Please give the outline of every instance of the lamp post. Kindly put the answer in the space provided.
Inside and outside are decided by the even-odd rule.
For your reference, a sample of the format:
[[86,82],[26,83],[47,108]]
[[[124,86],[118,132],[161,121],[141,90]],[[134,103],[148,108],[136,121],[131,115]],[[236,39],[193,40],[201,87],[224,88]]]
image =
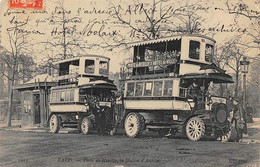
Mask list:
[[243,110],[245,111],[244,113],[244,117],[246,133],[247,135],[247,120],[246,105],[246,74],[248,73],[248,69],[250,62],[248,61],[246,56],[244,56],[242,61],[240,61],[241,68],[242,68],[241,70],[243,74],[243,104],[242,102],[243,106]]

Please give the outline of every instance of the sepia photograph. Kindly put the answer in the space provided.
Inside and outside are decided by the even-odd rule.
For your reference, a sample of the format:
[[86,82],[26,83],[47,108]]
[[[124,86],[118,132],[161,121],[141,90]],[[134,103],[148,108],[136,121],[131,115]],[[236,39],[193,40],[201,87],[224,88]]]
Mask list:
[[80,166],[89,167],[260,167],[260,4],[260,0],[97,0],[0,0],[0,166],[43,167],[47,166],[60,167]]

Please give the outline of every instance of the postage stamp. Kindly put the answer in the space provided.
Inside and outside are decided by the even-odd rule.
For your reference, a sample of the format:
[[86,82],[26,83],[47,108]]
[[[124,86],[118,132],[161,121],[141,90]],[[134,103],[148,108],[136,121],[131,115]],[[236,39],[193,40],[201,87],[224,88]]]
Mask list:
[[22,8],[37,9],[43,9],[43,0],[10,0],[9,3],[10,4],[9,7],[12,8]]

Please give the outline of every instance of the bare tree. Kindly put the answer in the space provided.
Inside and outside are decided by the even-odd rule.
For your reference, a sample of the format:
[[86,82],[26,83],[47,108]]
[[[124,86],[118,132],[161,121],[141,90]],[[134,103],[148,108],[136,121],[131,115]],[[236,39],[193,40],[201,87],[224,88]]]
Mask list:
[[56,5],[54,10],[51,14],[51,15],[48,19],[51,24],[51,25],[55,27],[52,29],[51,34],[52,38],[44,42],[42,42],[45,46],[43,51],[41,52],[48,51],[52,51],[60,54],[56,54],[49,57],[48,62],[52,61],[54,59],[65,59],[70,57],[74,57],[75,54],[78,54],[79,51],[84,52],[88,48],[84,42],[82,38],[83,37],[78,34],[76,24],[78,24],[82,22],[82,18],[78,16],[72,16],[70,10],[66,10],[64,7],[63,1],[62,0],[58,0],[54,2]]
[[241,62],[243,55],[244,57],[244,53],[239,50],[240,49],[233,47],[235,48],[231,50],[229,59],[227,63],[228,67],[233,70],[235,74],[235,85],[234,96],[237,97],[238,97],[239,91],[239,76],[241,71],[240,60]]
[[16,81],[20,79],[20,77],[24,78],[28,78],[27,74],[29,74],[28,70],[29,68],[33,63],[32,59],[25,55],[29,47],[27,47],[28,42],[26,39],[27,35],[20,33],[13,33],[9,31],[7,31],[8,35],[9,49],[8,49],[1,47],[1,51],[0,58],[1,62],[3,62],[3,66],[2,75],[7,78],[8,82],[8,103],[7,122],[8,126],[11,126],[12,108],[14,93],[13,86],[15,85]]
[[[245,37],[249,39],[248,41],[244,42],[239,42],[238,40],[238,44],[244,46],[248,48],[254,48],[258,49],[260,46],[260,34],[259,29],[260,23],[259,18],[260,20],[260,12],[255,9],[250,8],[247,4],[243,2],[243,0],[240,1],[235,4],[233,4],[227,0],[226,2],[226,6],[229,14],[234,15],[234,23],[239,24],[238,18],[243,17],[248,19],[251,23],[244,35]],[[255,3],[255,6],[259,6],[260,2],[258,1],[252,2],[254,1],[250,1],[251,4]]]
[[[233,15],[246,17],[250,19],[258,19],[260,18],[260,14],[259,11],[248,8],[250,7],[245,3],[244,4],[243,0],[240,1],[234,5],[235,4],[231,5],[230,4],[229,0],[227,0],[226,3],[226,4],[229,14],[233,14]],[[255,1],[255,4],[256,6],[259,5],[259,2]],[[252,1],[251,2],[252,4]]]
[[[181,33],[185,32],[188,33],[195,33],[198,28],[200,24],[201,17],[195,14],[197,10],[188,10],[189,8],[192,9],[198,4],[190,4],[186,3],[182,5],[180,1],[172,3],[172,2],[168,0],[158,0],[160,1],[153,0],[152,4],[148,3],[141,3],[138,1],[136,1],[135,5],[129,5],[127,9],[123,9],[121,5],[116,6],[112,4],[112,8],[114,12],[112,16],[117,22],[126,27],[131,29],[130,37],[134,37],[142,39],[154,39],[165,36],[173,31],[171,30],[176,28],[182,29]],[[132,20],[133,15],[138,15],[140,20]],[[178,22],[182,23],[184,24],[178,24]]]

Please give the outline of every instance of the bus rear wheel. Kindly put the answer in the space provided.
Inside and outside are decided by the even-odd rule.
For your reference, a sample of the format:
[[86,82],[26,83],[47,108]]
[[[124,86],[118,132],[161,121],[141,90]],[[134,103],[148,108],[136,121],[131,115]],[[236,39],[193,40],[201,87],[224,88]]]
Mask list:
[[57,115],[55,114],[53,114],[50,119],[50,124],[49,122],[50,130],[52,133],[58,133],[60,129],[61,118]]
[[125,120],[125,124],[124,125],[125,131],[128,137],[129,136],[131,138],[139,137],[141,135],[144,128],[143,125],[144,127],[144,120],[143,116],[138,113],[129,113],[126,118]]
[[205,125],[203,121],[198,117],[193,117],[187,122],[186,127],[186,134],[189,139],[193,141],[197,141],[201,139],[204,136],[205,132]]
[[84,135],[89,134],[91,127],[91,120],[87,117],[83,117],[81,121],[80,127],[81,131]]

